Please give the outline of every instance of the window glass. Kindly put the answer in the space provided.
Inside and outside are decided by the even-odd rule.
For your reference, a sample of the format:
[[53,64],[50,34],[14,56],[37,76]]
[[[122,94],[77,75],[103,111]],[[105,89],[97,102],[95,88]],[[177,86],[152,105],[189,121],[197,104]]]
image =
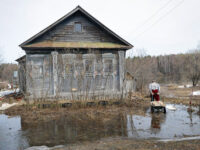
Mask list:
[[81,32],[82,31],[82,27],[81,23],[75,23],[74,27],[74,31],[77,32]]

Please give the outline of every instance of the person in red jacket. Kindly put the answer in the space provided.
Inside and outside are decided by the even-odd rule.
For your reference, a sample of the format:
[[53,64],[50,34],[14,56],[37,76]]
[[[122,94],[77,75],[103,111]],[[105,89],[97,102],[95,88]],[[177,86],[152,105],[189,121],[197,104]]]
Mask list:
[[158,83],[157,84],[155,80],[153,80],[152,83],[149,84],[149,89],[150,93],[151,101],[155,101],[153,100],[159,101],[160,99],[160,95],[159,97],[160,91],[160,85]]

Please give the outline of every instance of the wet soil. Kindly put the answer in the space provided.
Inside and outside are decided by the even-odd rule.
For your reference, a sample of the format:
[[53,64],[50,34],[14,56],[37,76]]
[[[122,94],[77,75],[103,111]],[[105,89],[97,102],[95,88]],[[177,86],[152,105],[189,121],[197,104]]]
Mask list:
[[42,109],[37,107],[38,105],[39,104],[31,105],[32,106],[26,105],[21,105],[13,107],[5,111],[5,114],[10,116],[14,116],[18,115],[22,117],[23,119],[23,123],[26,124],[32,124],[32,125],[43,122],[47,122],[52,120],[56,120],[62,117],[67,116],[72,116],[72,118],[74,118],[84,116],[89,116],[93,118],[97,115],[102,116],[106,119],[106,116],[111,116],[120,113],[127,113],[141,115],[145,115],[146,110],[149,108],[149,104],[150,104],[149,100],[145,99],[139,99],[135,100],[128,100],[116,105],[112,105],[100,106],[99,105],[90,107],[86,107],[76,106],[65,108],[55,107]]
[[[132,100],[120,105],[97,106],[78,109],[74,107],[68,108],[52,108],[40,109],[34,106],[29,107],[21,105],[21,106],[14,107],[6,111],[6,114],[15,115],[19,115],[22,117],[12,118],[17,119],[20,124],[17,129],[13,126],[6,125],[4,131],[8,130],[6,134],[8,136],[7,140],[15,142],[13,145],[23,149],[28,147],[46,145],[50,147],[58,145],[65,145],[61,148],[53,148],[51,149],[82,150],[128,150],[137,149],[141,150],[148,149],[153,149],[157,150],[162,149],[193,149],[198,150],[200,147],[200,140],[165,142],[157,141],[160,139],[171,139],[192,136],[200,136],[200,118],[196,113],[199,108],[195,107],[193,112],[188,112],[187,110],[188,106],[180,105],[173,105],[178,109],[175,111],[170,111],[168,110],[166,115],[162,113],[157,113],[151,114],[150,112],[148,99]],[[2,117],[9,119],[6,115]],[[16,144],[14,139],[18,139]],[[0,143],[0,145],[7,142]]]
[[199,150],[200,148],[200,140],[185,141],[177,142],[167,142],[169,143],[160,142],[153,140],[147,140],[129,139],[115,139],[111,138],[113,139],[109,139],[92,142],[85,142],[80,144],[72,145],[67,146],[62,148],[56,148],[53,150]]
[[195,106],[200,106],[200,96],[196,97],[192,97],[182,98],[175,98],[163,97],[162,100],[166,103],[181,104]]
[[[57,145],[66,145],[61,148],[54,148],[52,149],[69,150],[132,150],[136,149],[143,150],[156,149],[154,150],[167,149],[165,150],[178,149],[187,150],[189,149],[200,150],[200,140],[168,142],[161,142],[156,140],[158,139],[175,138],[193,136],[199,136],[200,129],[198,112],[198,107],[196,107],[194,112],[188,112],[188,107],[190,104],[188,97],[184,99],[164,97],[160,99],[167,103],[182,104],[186,104],[187,106],[178,105],[175,107],[180,108],[175,112],[167,112],[166,116],[162,113],[151,114],[149,109],[150,107],[150,100],[148,96],[135,96],[131,100],[127,100],[122,103],[110,104],[103,106],[98,105],[92,106],[77,106],[77,105],[70,107],[62,108],[54,106],[50,108],[40,109],[37,104],[29,105],[22,105],[11,108],[5,111],[5,114],[11,116],[20,116],[21,125],[18,134],[25,144],[21,147],[25,148],[38,145],[46,145],[50,147]],[[193,98],[191,105],[194,106],[199,106],[199,98]]]
[[200,90],[200,87],[181,88],[177,88],[179,87],[176,85],[172,86],[168,86],[165,85],[161,86],[161,99],[162,101],[176,104],[181,104],[195,106],[200,106],[200,96],[192,96],[192,92],[195,91]]

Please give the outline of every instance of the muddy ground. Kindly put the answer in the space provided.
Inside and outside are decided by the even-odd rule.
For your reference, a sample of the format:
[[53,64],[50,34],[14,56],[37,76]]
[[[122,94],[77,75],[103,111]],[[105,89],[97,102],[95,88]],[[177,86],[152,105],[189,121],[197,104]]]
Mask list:
[[37,106],[39,105],[43,105],[37,103],[29,105],[25,105],[25,104],[13,107],[5,111],[5,114],[11,116],[15,116],[19,115],[23,119],[23,123],[26,124],[36,124],[42,122],[47,122],[52,120],[56,120],[62,117],[81,118],[81,116],[87,116],[91,118],[95,118],[97,116],[101,117],[99,118],[104,118],[112,116],[118,114],[123,113],[123,114],[127,113],[131,114],[142,115],[144,116],[146,111],[149,107],[150,103],[148,99],[134,99],[130,100],[126,100],[125,102],[120,102],[116,104],[108,104],[105,106],[99,105],[91,106],[79,105],[73,104],[72,106],[65,108],[61,107],[57,105],[53,105],[49,106],[51,108],[41,108]]
[[[94,122],[94,126],[98,126],[97,128],[101,129],[101,125],[109,125],[114,127],[113,124],[117,124],[111,118],[115,118],[121,114],[131,114],[144,116],[147,110],[150,106],[150,99],[147,94],[132,94],[131,98],[125,101],[118,103],[110,103],[105,106],[98,105],[92,106],[87,106],[82,104],[78,104],[65,108],[60,107],[56,104],[51,105],[50,108],[41,108],[41,103],[36,103],[29,105],[24,104],[17,106],[11,108],[5,111],[5,115],[6,114],[10,116],[20,115],[22,119],[23,128],[26,128],[26,126],[30,126],[37,127],[37,125],[43,122],[48,122],[54,120],[58,120],[63,117],[67,118],[71,121],[75,121],[79,124],[83,124],[85,129],[86,122]],[[169,142],[160,142],[155,139],[142,140],[138,139],[118,138],[103,137],[102,139],[98,139],[93,141],[87,141],[87,140],[74,144],[70,144],[62,148],[55,148],[53,149],[70,150],[136,150],[134,149],[142,150],[151,150],[149,149],[159,150],[163,149],[168,150],[176,149],[186,150],[190,149],[193,150],[200,150],[200,140],[183,141]],[[162,95],[161,100],[167,103],[183,104],[187,105],[198,106],[200,105],[200,97],[188,96],[192,89],[180,89],[176,87],[168,87],[166,91],[174,96]],[[94,128],[92,126],[89,128]]]
[[169,143],[154,141],[156,140],[145,140],[127,139],[116,139],[110,138],[112,139],[107,139],[105,140],[103,139],[99,141],[91,142],[85,142],[80,144],[72,145],[67,146],[62,148],[53,148],[56,150],[200,150],[200,140],[185,141],[173,142],[167,142]]

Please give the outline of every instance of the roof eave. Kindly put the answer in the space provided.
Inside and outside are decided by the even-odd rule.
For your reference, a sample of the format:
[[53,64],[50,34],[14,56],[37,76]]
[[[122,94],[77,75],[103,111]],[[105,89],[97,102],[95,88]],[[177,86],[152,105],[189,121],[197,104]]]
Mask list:
[[96,48],[92,47],[20,47],[24,50],[33,50],[38,49],[36,50],[41,49],[50,49],[48,50],[57,49],[111,49],[115,50],[113,49],[117,50],[121,49],[124,50],[128,50],[132,48],[133,47],[128,46],[126,47],[118,47],[114,48],[106,47],[94,47]]
[[26,55],[22,55],[24,56],[20,57],[18,59],[14,60],[18,62],[25,60],[26,59]]

